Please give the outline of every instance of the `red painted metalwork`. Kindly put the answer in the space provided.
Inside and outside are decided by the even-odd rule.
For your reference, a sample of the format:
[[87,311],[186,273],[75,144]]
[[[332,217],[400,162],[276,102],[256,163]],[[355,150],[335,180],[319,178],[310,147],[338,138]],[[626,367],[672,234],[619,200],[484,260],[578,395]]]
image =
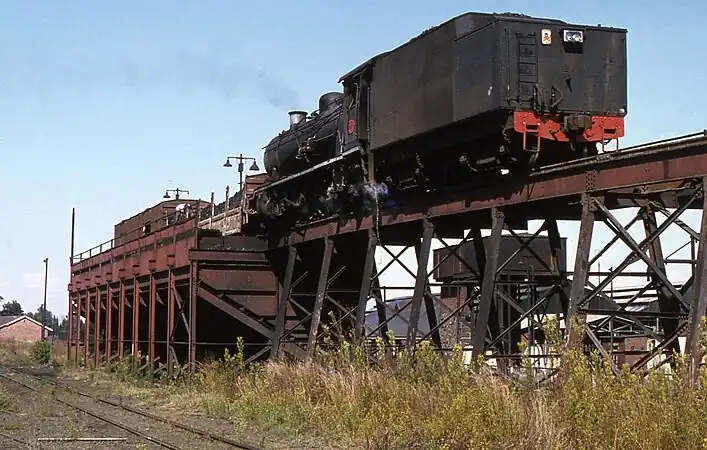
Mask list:
[[112,323],[113,301],[113,289],[109,283],[107,286],[106,311],[106,331],[105,360],[110,361],[111,360],[112,350],[113,335],[112,334],[113,327]]
[[89,349],[89,341],[91,325],[91,294],[88,288],[85,291],[85,320],[84,347],[84,354],[83,358],[84,363],[84,367],[88,367]]
[[[156,271],[167,270],[170,263],[177,266],[183,266],[188,265],[188,250],[194,247],[196,242],[193,231],[196,223],[196,218],[187,221],[140,238],[83,260],[76,262],[72,265],[72,285],[81,280],[83,275],[98,275],[104,278],[110,273],[127,274],[133,267],[137,267],[138,271],[135,275],[141,277],[149,274],[150,261],[152,260]],[[165,240],[172,240],[173,234],[182,237],[177,239],[172,250],[167,245],[159,245]],[[173,255],[174,261],[169,261],[169,254]],[[151,251],[141,251],[149,248]],[[77,255],[75,259],[81,256]]]
[[79,347],[81,343],[81,321],[80,323],[81,314],[82,298],[80,290],[77,297],[76,318],[76,350],[74,354],[75,364],[78,365],[79,357]]
[[196,331],[197,309],[198,281],[198,263],[194,260],[190,265],[189,292],[189,329],[188,356],[187,358],[190,372],[195,371],[196,357]]
[[150,274],[149,295],[149,337],[148,360],[151,365],[154,363],[156,355],[155,356],[156,315],[156,304],[157,298],[155,277],[153,273]]
[[173,349],[171,345],[174,329],[174,318],[175,302],[173,288],[174,290],[174,280],[171,266],[168,273],[168,281],[167,318],[166,343],[168,376],[172,376],[173,372],[173,366],[175,361],[173,359]]
[[101,294],[100,287],[96,288],[95,308],[94,333],[94,346],[93,350],[94,354],[94,367],[98,367],[101,355],[100,348],[101,319]]
[[121,360],[124,356],[124,346],[125,316],[126,299],[125,296],[125,287],[122,275],[120,281],[119,292],[120,290],[118,306],[119,307],[118,342],[118,356]]
[[132,342],[133,368],[137,369],[140,362],[138,356],[139,350],[140,328],[139,330],[140,320],[141,294],[140,287],[138,283],[137,276],[133,276],[132,303]]
[[[514,130],[519,133],[524,135],[533,135],[547,140],[563,142],[569,142],[570,138],[565,131],[560,118],[555,116],[542,115],[538,115],[532,112],[514,112]],[[581,134],[577,136],[577,142],[599,142],[623,137],[625,130],[623,117],[591,116],[591,127],[583,130]]]

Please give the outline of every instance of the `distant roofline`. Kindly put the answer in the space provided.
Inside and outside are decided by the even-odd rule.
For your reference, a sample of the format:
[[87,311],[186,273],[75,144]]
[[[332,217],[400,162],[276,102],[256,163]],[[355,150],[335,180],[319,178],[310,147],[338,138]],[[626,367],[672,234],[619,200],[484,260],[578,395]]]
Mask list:
[[[0,325],[0,329],[7,327],[11,325],[24,319],[30,320],[32,322],[42,327],[42,324],[36,320],[29,316],[25,315],[20,315],[22,316],[8,316],[11,317],[15,317],[14,319],[4,324]],[[55,331],[51,328],[45,325],[44,328],[49,331],[53,332]]]

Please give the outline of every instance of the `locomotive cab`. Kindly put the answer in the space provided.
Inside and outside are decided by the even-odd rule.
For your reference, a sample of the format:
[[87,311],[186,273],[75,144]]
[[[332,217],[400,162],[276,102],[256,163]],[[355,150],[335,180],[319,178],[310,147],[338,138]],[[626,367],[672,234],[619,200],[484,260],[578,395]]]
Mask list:
[[359,145],[365,148],[369,143],[369,125],[370,113],[369,109],[370,95],[370,85],[372,73],[372,65],[370,61],[363,64],[349,73],[341,77],[338,81],[343,85],[345,110],[344,114],[346,125],[346,132],[344,136],[344,147],[347,151]]

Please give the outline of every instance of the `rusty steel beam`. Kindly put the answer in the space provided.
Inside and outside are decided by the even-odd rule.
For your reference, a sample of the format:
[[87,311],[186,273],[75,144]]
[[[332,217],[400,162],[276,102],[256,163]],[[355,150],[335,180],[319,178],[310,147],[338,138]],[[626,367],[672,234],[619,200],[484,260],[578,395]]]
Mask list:
[[[190,328],[188,319],[184,311],[189,306],[186,301],[184,301],[177,288],[176,284],[172,284],[173,289],[172,293],[176,306],[178,306],[178,311],[183,324],[188,334],[190,329]],[[188,287],[188,293],[192,292],[191,291],[191,287]]]
[[[637,248],[633,248],[630,242],[626,244],[633,250],[614,270],[613,273],[603,279],[590,295],[582,300],[582,304],[586,303],[596,296],[601,290],[609,285],[613,279],[631,264],[642,259],[650,259],[642,250],[658,238],[671,224],[675,223],[677,219],[690,205],[700,192],[694,191],[689,200],[667,217],[667,219],[640,243]],[[615,232],[619,239],[625,239],[625,228],[621,227],[623,231],[618,230],[610,224],[609,229]],[[666,284],[671,284],[662,276],[657,276],[660,282]],[[599,258],[595,257],[587,265],[593,264]],[[682,296],[678,293],[677,298],[681,303]],[[636,253],[635,249],[641,251]]]
[[[571,318],[578,314],[582,316],[600,311],[609,316],[598,323],[583,323],[583,334],[609,363],[614,373],[619,374],[619,369],[612,359],[614,336],[618,336],[613,328],[614,320],[619,317],[641,329],[645,334],[660,342],[655,349],[643,352],[644,356],[630,367],[631,370],[640,370],[659,353],[665,353],[666,359],[660,363],[669,362],[675,368],[675,362],[672,356],[680,350],[676,340],[686,323],[681,318],[690,309],[687,305],[682,310],[683,297],[692,284],[690,280],[679,288],[668,280],[659,237],[670,225],[677,223],[679,215],[689,208],[697,196],[703,193],[702,186],[695,189],[683,187],[686,200],[658,227],[653,214],[655,205],[649,202],[639,205],[639,211],[627,226],[622,225],[604,202],[601,195],[594,197],[585,193],[583,200],[583,219],[581,225],[571,296],[572,300],[566,318]],[[629,247],[630,252],[618,266],[612,268],[596,287],[586,279],[589,266],[598,260],[601,254],[589,259],[588,251],[592,228],[586,223],[593,220],[593,216],[600,218],[614,234],[614,238],[598,253],[602,254],[620,239]],[[617,303],[603,294],[603,290],[631,264],[638,261],[645,263],[647,267],[646,275],[652,280],[624,303]],[[650,288],[655,289],[659,312],[630,312],[625,310]],[[643,220],[646,237],[639,244],[628,232],[628,228],[639,219]],[[617,310],[587,308],[583,305],[598,297],[604,302],[612,305]],[[660,317],[663,331],[656,324],[654,329],[644,324],[638,317],[646,319]],[[609,342],[600,342],[599,333],[608,333],[603,327],[609,322]],[[569,341],[576,343],[573,329],[569,329]],[[608,343],[612,345],[608,352],[603,345]],[[585,286],[591,290],[585,295]]]
[[364,331],[365,315],[366,306],[371,290],[372,278],[375,267],[375,253],[378,241],[377,235],[372,230],[368,230],[368,239],[362,277],[357,306],[354,333],[356,341],[359,342]]
[[173,369],[174,361],[172,355],[173,349],[172,345],[175,326],[174,314],[175,304],[174,294],[173,293],[174,285],[172,269],[170,267],[169,271],[167,309],[167,321],[166,340],[167,370],[170,377],[173,375]]
[[100,350],[101,318],[101,286],[96,286],[95,312],[94,335],[94,369],[99,367],[101,353]]
[[229,251],[210,249],[198,249],[194,248],[189,250],[189,256],[190,260],[229,263],[264,265],[268,265],[268,261],[263,251]]
[[[489,210],[494,207],[501,207],[557,198],[579,196],[587,192],[597,193],[633,187],[701,177],[707,175],[707,136],[691,139],[678,139],[654,145],[647,145],[634,149],[602,154],[574,162],[546,168],[526,177],[521,176],[504,178],[495,185],[462,187],[435,195],[427,196],[406,210],[385,211],[380,214],[379,228],[433,218]],[[328,219],[297,229],[281,237],[269,239],[271,247],[284,246],[331,236],[375,228],[372,215],[359,219]],[[524,217],[529,220],[543,218],[541,212],[529,210]]]
[[505,221],[505,215],[500,209],[494,208],[492,212],[492,232],[489,247],[490,252],[486,253],[485,264],[483,269],[481,297],[478,315],[476,321],[474,337],[472,343],[472,364],[478,368],[478,358],[483,352],[489,318],[491,311],[498,265],[498,257],[501,241],[501,236]]
[[198,292],[198,263],[194,260],[191,264],[191,274],[189,282],[189,303],[188,334],[189,338],[188,351],[188,360],[187,358],[190,373],[194,373],[196,369],[196,322],[197,314]]
[[271,348],[270,359],[278,359],[281,344],[281,340],[285,330],[287,307],[290,301],[291,289],[293,273],[297,257],[297,249],[293,245],[287,248],[288,254],[284,277],[279,282],[279,290],[277,315],[271,341]]
[[[427,266],[429,259],[432,240],[434,232],[433,224],[428,220],[422,220],[422,242],[420,243],[418,238],[415,239],[417,258],[417,271],[411,305],[410,320],[408,325],[407,338],[406,342],[408,350],[414,349],[417,341],[418,327],[421,307],[423,298],[428,281],[428,275]],[[429,310],[426,304],[426,310]]]
[[572,322],[584,297],[584,290],[586,285],[589,266],[589,257],[594,226],[595,218],[595,209],[594,204],[587,194],[582,194],[582,209],[578,241],[571,289],[568,309],[565,315],[565,322],[568,329],[568,344],[574,345],[575,341],[575,336]]
[[[656,239],[649,244],[648,248],[651,258],[656,262],[656,268],[662,273],[660,278],[650,269],[649,272],[652,281],[657,287],[657,293],[660,312],[669,316],[675,313],[679,313],[681,309],[676,297],[674,297],[666,286],[661,281],[661,279],[667,279],[666,264],[660,239]],[[650,206],[643,209],[643,214],[644,230],[647,237],[657,233],[658,227],[655,214]],[[667,317],[663,321],[663,325],[666,334],[672,334],[677,328],[679,323],[678,320]],[[677,340],[667,347],[669,355],[680,352],[680,346]],[[675,368],[673,359],[673,369]]]
[[[272,340],[272,331],[260,323],[256,320],[237,308],[231,305],[226,301],[220,298],[209,290],[203,282],[198,288],[197,296],[215,306],[225,313],[230,315],[243,324],[258,332],[265,337]],[[288,343],[283,346],[283,349],[299,359],[305,359],[307,354],[292,343]]]
[[84,354],[83,359],[84,363],[84,367],[88,368],[89,347],[90,335],[89,331],[91,324],[91,305],[90,298],[91,300],[90,290],[87,288],[85,291],[85,319],[86,323],[85,327],[84,344]]
[[656,262],[652,259],[641,249],[639,245],[608,209],[600,202],[596,202],[597,206],[605,216],[607,224],[610,224],[614,231],[620,234],[622,239],[631,249],[636,254],[648,265],[653,275],[657,277],[674,297],[682,301],[682,296],[666,277],[665,273],[661,271]]
[[74,361],[78,366],[80,354],[79,355],[82,344],[82,337],[81,329],[82,331],[81,322],[81,316],[83,308],[83,290],[77,292],[76,320],[76,346],[74,356]]
[[124,351],[125,321],[125,317],[126,299],[125,286],[123,278],[120,278],[119,293],[119,313],[118,346],[118,355],[119,359],[123,359],[124,355]]
[[312,318],[310,324],[309,335],[307,345],[307,359],[312,360],[314,356],[317,336],[319,328],[324,298],[326,294],[327,283],[329,276],[329,272],[334,246],[334,241],[330,238],[324,238],[324,251],[320,271],[316,296],[313,308]]
[[137,281],[137,277],[133,276],[133,289],[132,294],[133,298],[132,307],[133,320],[132,325],[132,345],[133,367],[136,371],[139,366],[139,341],[140,335],[139,330],[141,298],[141,290]]
[[700,239],[697,258],[697,268],[695,274],[695,280],[691,304],[689,322],[689,327],[686,346],[686,352],[689,358],[690,380],[694,385],[697,381],[699,366],[702,358],[702,354],[700,350],[700,340],[702,329],[702,321],[707,311],[707,200],[707,177],[702,179],[703,193],[703,210],[700,231]]
[[149,299],[149,306],[148,321],[149,319],[148,355],[150,371],[152,373],[154,369],[154,363],[156,358],[155,354],[156,338],[156,311],[157,295],[154,276],[150,276]]
[[113,290],[109,282],[106,286],[107,291],[106,310],[106,332],[105,357],[104,359],[106,363],[110,363],[111,359],[112,349],[112,321],[113,299]]
[[197,293],[198,297],[210,303],[218,308],[222,311],[230,315],[261,334],[268,339],[272,339],[272,332],[268,328],[261,324],[255,319],[251,317],[211,291],[205,283],[201,283],[198,288]]
[[386,305],[382,303],[381,298],[382,298],[379,278],[380,272],[378,272],[374,262],[374,276],[371,285],[371,293],[375,300],[376,313],[379,321],[383,326],[378,330],[381,338],[387,343],[389,343],[388,335],[389,329],[387,325],[388,322],[386,309]]

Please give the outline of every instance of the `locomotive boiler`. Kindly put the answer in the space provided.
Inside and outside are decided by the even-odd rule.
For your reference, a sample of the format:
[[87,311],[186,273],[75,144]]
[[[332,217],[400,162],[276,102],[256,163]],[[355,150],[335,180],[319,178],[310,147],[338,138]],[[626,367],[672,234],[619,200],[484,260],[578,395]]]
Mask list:
[[319,100],[319,108],[311,113],[291,111],[289,128],[271,140],[264,150],[264,165],[270,179],[255,191],[250,208],[267,223],[289,224],[337,215],[355,214],[453,185],[478,182],[508,173],[518,176],[546,165],[596,154],[601,147],[624,136],[624,118],[627,113],[626,29],[572,24],[557,20],[513,14],[465,13],[426,31],[403,45],[374,57],[339,78],[344,92],[324,94]]

